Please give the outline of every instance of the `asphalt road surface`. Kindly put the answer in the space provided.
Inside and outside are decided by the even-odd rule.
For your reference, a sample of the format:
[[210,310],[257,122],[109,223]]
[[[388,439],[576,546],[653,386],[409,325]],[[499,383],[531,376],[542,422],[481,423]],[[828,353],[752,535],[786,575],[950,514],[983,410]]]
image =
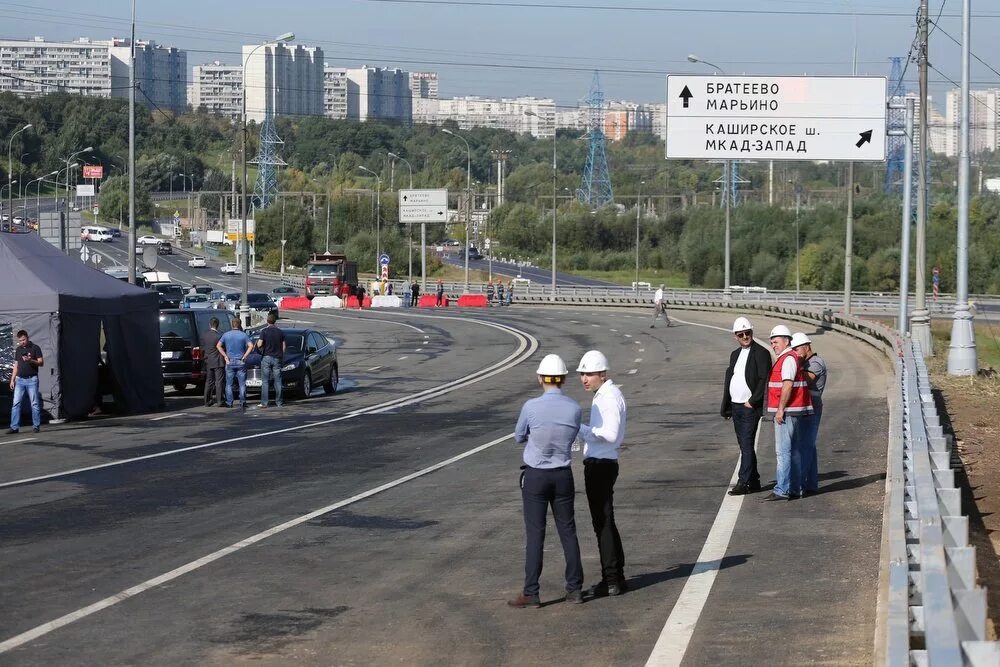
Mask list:
[[[762,494],[733,499],[725,495],[739,456],[731,424],[717,416],[722,377],[733,342],[723,315],[677,313],[687,324],[650,330],[644,313],[515,308],[475,312],[304,312],[294,318],[338,340],[343,390],[262,410],[202,408],[199,397],[169,393],[165,413],[46,427],[39,436],[0,439],[4,460],[0,478],[0,663],[16,665],[187,664],[643,664],[656,649],[690,664],[871,664],[877,580],[886,424],[885,369],[876,352],[834,333],[813,336],[831,368],[821,439],[821,494],[794,502],[762,503]],[[629,403],[628,431],[616,497],[631,592],[578,606],[561,603],[563,560],[554,529],[547,538],[541,610],[510,610],[504,602],[519,591],[523,575],[523,528],[517,482],[521,450],[509,439],[522,401],[538,392],[533,370],[544,353],[559,352],[572,364],[592,346],[605,350]],[[588,586],[596,581],[598,559],[577,460],[577,523]],[[765,483],[773,479],[773,434],[766,424],[758,444]],[[589,406],[590,398],[571,376],[567,393]]]

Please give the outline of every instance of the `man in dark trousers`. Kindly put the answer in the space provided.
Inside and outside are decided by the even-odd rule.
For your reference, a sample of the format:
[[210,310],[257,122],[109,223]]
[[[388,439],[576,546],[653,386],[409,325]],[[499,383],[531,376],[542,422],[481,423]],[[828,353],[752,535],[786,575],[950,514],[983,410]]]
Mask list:
[[282,369],[284,355],[287,347],[284,332],[276,326],[277,312],[272,310],[267,317],[267,326],[261,330],[257,344],[262,355],[261,366],[261,373],[262,379],[260,408],[267,408],[269,400],[269,386],[273,379],[275,395],[275,402],[277,407],[283,407],[283,398]]
[[201,347],[204,355],[206,376],[204,395],[205,407],[217,406],[224,407],[224,400],[223,396],[225,372],[225,363],[217,348],[221,335],[218,330],[219,324],[218,318],[212,317],[209,322],[211,328],[202,334],[201,341]]
[[420,291],[420,286],[415,278],[411,286],[411,299],[410,306],[415,308],[418,304]]
[[30,400],[33,432],[39,432],[41,423],[41,399],[39,385],[38,369],[44,365],[43,355],[39,346],[29,340],[28,333],[24,330],[19,330],[16,335],[17,345],[14,351],[14,363],[10,383],[10,388],[13,392],[13,399],[9,434],[15,434],[19,432],[22,399],[26,392]]
[[729,495],[744,495],[761,489],[755,449],[755,436],[763,411],[771,365],[771,354],[765,347],[754,341],[752,324],[746,317],[740,317],[735,320],[732,330],[739,344],[738,348],[732,352],[725,377],[722,403],[720,413],[724,419],[732,419],[741,453],[738,483],[728,491]]

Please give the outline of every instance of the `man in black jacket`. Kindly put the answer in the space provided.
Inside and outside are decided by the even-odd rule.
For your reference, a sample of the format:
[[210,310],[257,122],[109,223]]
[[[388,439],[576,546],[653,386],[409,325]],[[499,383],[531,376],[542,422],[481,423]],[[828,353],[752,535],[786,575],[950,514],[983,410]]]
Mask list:
[[725,377],[723,396],[720,415],[727,420],[732,418],[741,453],[738,483],[729,491],[729,495],[742,495],[761,490],[755,450],[755,437],[766,399],[768,379],[772,363],[770,352],[762,345],[754,341],[752,326],[747,318],[741,317],[735,320],[733,330],[740,347],[732,352]]
[[218,330],[219,324],[218,318],[212,317],[210,321],[210,329],[202,334],[200,343],[204,356],[204,361],[206,376],[204,395],[205,407],[214,406],[225,407],[225,402],[223,396],[225,385],[225,363],[216,347],[220,339],[221,335]]

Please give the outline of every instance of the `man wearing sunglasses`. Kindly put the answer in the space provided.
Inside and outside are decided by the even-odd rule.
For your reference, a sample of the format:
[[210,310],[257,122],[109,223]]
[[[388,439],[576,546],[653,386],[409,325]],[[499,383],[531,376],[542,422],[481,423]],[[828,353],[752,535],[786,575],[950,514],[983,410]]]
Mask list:
[[738,482],[728,493],[732,495],[744,495],[761,489],[755,449],[755,439],[758,426],[762,416],[771,364],[771,354],[764,346],[754,341],[752,324],[745,316],[735,319],[732,330],[740,346],[731,355],[725,377],[722,403],[720,413],[724,419],[732,419],[741,454]]

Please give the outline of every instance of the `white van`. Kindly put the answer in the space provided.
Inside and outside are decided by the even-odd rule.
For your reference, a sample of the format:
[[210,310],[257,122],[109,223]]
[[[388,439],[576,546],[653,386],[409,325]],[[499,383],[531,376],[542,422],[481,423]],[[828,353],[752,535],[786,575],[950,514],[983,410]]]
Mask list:
[[110,231],[102,227],[87,226],[81,228],[81,240],[85,241],[108,242],[113,241],[113,236]]

